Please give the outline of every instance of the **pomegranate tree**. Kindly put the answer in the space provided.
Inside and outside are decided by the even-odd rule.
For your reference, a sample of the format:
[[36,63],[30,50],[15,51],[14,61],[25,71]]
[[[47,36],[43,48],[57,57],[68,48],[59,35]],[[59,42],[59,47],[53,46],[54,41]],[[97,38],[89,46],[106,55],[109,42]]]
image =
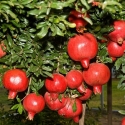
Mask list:
[[5,88],[9,90],[8,100],[9,99],[14,99],[19,91],[20,92],[21,92],[26,90],[28,86],[29,81],[27,77],[26,72],[20,69],[13,69],[6,71],[3,76],[2,82]]
[[[110,71],[106,64],[111,64],[115,66],[117,71],[121,73],[120,78],[124,80],[125,74],[124,68],[125,34],[124,30],[125,28],[125,18],[124,9],[125,11],[124,1],[102,0],[98,1],[90,0],[56,0],[52,1],[42,0],[7,0],[9,1],[2,0],[0,3],[0,50],[0,73],[2,84],[9,92],[8,99],[16,99],[14,106],[10,109],[15,109],[21,114],[23,111],[23,107],[29,114],[28,119],[32,120],[35,114],[41,112],[43,109],[45,104],[52,110],[56,110],[60,115],[69,118],[78,123],[81,118],[81,113],[83,109],[81,108],[82,102],[86,103],[90,99],[93,94],[101,93],[101,89],[102,85],[106,84],[111,76],[110,75]],[[123,84],[120,84],[121,89]],[[65,104],[65,99],[67,100]]]
[[35,115],[36,114],[40,112],[44,109],[45,105],[45,103],[44,99],[42,95],[38,95],[34,93],[31,93],[29,94],[25,97],[23,101],[23,105],[24,109],[28,112],[28,117],[26,117],[30,120],[34,120],[33,119]]
[[90,60],[91,59],[93,59],[96,55],[98,51],[98,46],[96,38],[90,33],[85,33],[82,35],[77,35],[69,39],[67,49],[68,53],[72,60],[73,59],[75,61],[80,61],[82,65],[84,68],[88,68]]

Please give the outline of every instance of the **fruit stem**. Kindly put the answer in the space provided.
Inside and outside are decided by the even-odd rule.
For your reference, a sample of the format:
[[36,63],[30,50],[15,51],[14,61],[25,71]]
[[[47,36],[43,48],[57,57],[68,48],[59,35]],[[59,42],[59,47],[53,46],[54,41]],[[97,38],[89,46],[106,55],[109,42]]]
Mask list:
[[28,89],[26,94],[27,96],[30,92],[30,88],[32,79],[32,77],[30,77],[29,82],[29,83]]

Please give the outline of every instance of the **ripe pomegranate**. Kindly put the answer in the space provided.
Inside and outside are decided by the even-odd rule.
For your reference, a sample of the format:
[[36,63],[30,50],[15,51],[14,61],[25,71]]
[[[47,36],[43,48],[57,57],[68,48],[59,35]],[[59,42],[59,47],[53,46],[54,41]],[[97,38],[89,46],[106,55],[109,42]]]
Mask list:
[[79,99],[75,98],[73,99],[71,98],[67,98],[67,103],[66,104],[62,109],[58,110],[58,114],[66,118],[73,118],[80,115],[82,112],[82,103]]
[[46,92],[44,96],[45,102],[49,109],[57,111],[58,110],[62,108],[66,105],[67,99],[67,98],[63,96],[65,95],[58,95],[58,98],[55,100],[54,101],[52,97],[51,99],[51,94],[48,92]]
[[88,68],[90,60],[91,59],[95,57],[98,51],[98,44],[96,39],[92,34],[88,33],[84,33],[83,35],[77,35],[71,38],[70,39],[67,46],[67,50],[70,57],[72,59],[75,61],[80,61],[82,65],[84,68]]
[[68,87],[72,89],[75,89],[81,85],[83,81],[83,76],[81,71],[77,70],[70,70],[66,75],[67,83]]
[[77,32],[82,33],[83,33],[85,29],[85,25],[87,24],[86,21],[85,21],[82,19],[76,19],[73,21],[72,22],[76,24],[76,28]]
[[9,90],[8,100],[9,99],[14,99],[19,91],[20,92],[21,92],[26,90],[28,86],[29,81],[27,77],[25,72],[23,70],[17,69],[12,69],[10,70],[9,70],[4,73],[2,81],[5,88]]
[[95,95],[103,93],[102,92],[102,85],[97,85],[99,86],[93,86],[93,91]]
[[33,119],[35,115],[36,114],[40,112],[44,109],[45,105],[45,103],[44,99],[42,95],[38,95],[34,93],[31,93],[29,94],[25,97],[23,101],[23,105],[24,109],[28,112],[28,117],[26,117],[30,120],[34,120]]
[[108,67],[109,66],[104,65],[106,64],[100,63],[91,63],[88,69],[84,70],[83,72],[83,76],[84,80],[88,85],[93,86],[103,85],[107,83],[110,77],[110,71]]
[[3,42],[2,44],[1,42],[0,47],[0,58],[1,58],[6,55],[6,52],[4,51],[6,48]]
[[108,42],[107,46],[107,50],[110,57],[121,57],[124,53],[124,51],[123,46],[118,44],[118,43],[111,41],[109,42]]
[[66,79],[63,75],[58,73],[54,73],[53,76],[53,78],[50,77],[46,78],[45,82],[45,86],[48,91],[48,92],[53,93],[63,93],[67,88],[67,83]]
[[123,20],[115,20],[113,23],[114,31],[113,31],[108,34],[108,38],[109,37],[111,41],[118,42],[116,43],[122,44],[122,43],[125,38],[125,31],[124,33],[125,25],[125,21]]
[[125,117],[123,117],[121,123],[121,125],[125,125]]
[[82,13],[75,10],[70,11],[70,15],[69,13],[70,17],[71,15],[75,18],[82,18],[85,14]]
[[93,88],[92,87],[88,87],[87,89],[86,87],[86,92],[82,95],[79,97],[78,98],[83,101],[84,101],[88,100],[91,96],[93,92]]

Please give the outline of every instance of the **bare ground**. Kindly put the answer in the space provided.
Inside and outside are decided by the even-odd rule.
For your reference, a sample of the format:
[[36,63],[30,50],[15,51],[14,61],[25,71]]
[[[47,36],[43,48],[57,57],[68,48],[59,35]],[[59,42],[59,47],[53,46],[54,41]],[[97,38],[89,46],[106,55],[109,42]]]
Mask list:
[[[116,112],[112,112],[112,125],[121,125],[121,121],[124,116],[115,111]],[[107,114],[102,114],[99,119],[99,121],[100,125],[108,125],[108,120],[107,116],[108,118]]]
[[112,124],[109,124],[109,123],[108,119],[108,115],[106,111],[96,110],[98,109],[94,110],[96,109],[92,110],[86,110],[85,120],[90,119],[88,120],[89,122],[88,122],[90,125],[90,121],[91,119],[91,125],[117,125],[121,125],[121,121],[124,116],[125,115],[121,115],[118,111],[112,111],[112,114],[110,115],[112,115],[109,119],[112,118],[111,120],[112,122]]

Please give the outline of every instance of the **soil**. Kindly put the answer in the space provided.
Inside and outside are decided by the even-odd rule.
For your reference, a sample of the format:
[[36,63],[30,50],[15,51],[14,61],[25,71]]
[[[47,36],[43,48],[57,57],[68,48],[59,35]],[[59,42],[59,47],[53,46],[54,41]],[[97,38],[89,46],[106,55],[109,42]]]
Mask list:
[[[112,114],[112,125],[121,125],[121,121],[124,116],[120,114],[116,111],[113,111]],[[105,113],[101,115],[99,119],[99,124],[102,125],[108,125],[108,118],[106,117],[108,117],[106,113]]]
[[[85,117],[87,121],[88,118],[89,120],[89,125],[90,123],[90,119],[91,121],[91,125],[121,125],[121,121],[124,116],[124,115],[121,114],[117,111],[112,111],[112,115],[111,113],[110,118],[107,117],[109,116],[106,111],[101,111],[100,109],[100,111],[96,109],[95,111],[95,109],[93,110],[88,111],[87,109]],[[110,119],[111,121],[112,122],[109,121]],[[108,124],[111,123],[113,124]]]

